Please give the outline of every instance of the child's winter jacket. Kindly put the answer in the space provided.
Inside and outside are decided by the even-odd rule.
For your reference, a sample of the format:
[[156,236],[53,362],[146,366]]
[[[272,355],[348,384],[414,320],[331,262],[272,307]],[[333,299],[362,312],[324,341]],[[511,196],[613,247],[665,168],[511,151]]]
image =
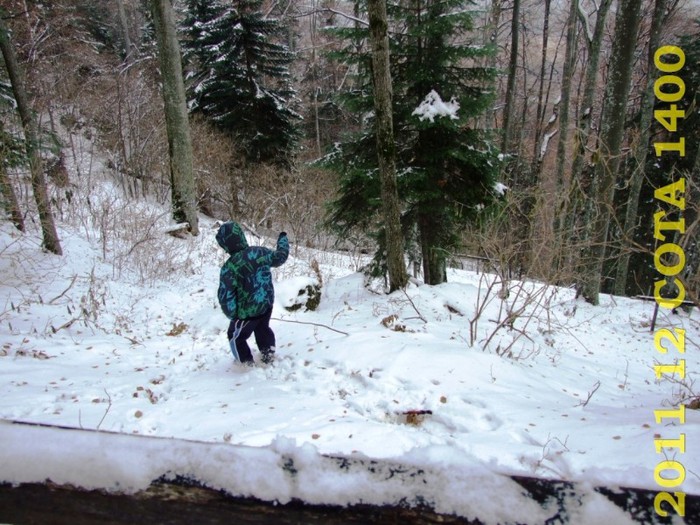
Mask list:
[[282,265],[287,259],[289,251],[288,237],[284,232],[279,235],[275,251],[264,247],[248,245],[242,229],[238,223],[230,221],[223,224],[216,235],[217,242],[230,256],[221,268],[218,300],[225,315],[230,319],[250,319],[263,315],[272,307],[274,300],[274,292],[271,272],[270,268]]

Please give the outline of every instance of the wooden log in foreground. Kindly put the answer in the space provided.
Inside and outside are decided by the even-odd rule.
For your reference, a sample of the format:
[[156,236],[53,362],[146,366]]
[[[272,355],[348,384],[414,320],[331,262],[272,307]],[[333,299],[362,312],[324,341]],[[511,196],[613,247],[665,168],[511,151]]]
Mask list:
[[[582,507],[592,511],[607,525],[615,525],[624,512],[624,523],[700,525],[700,495],[685,495],[685,519],[670,510],[668,518],[659,517],[654,510],[655,491],[634,488],[606,487],[566,481],[483,472],[445,472],[445,464],[433,470],[424,463],[420,466],[363,457],[327,456],[284,444],[261,448],[65,428],[52,425],[0,420],[0,525],[196,525],[223,524],[248,525],[441,524],[481,525],[495,521],[483,513],[505,508],[508,525],[576,525]],[[394,503],[369,505],[366,499],[354,498],[356,505],[304,504],[304,485],[319,484],[312,492],[317,502],[342,502],[347,494],[334,494],[343,487],[365,490],[367,496],[383,488],[385,495],[372,501],[389,501]],[[429,498],[436,496],[436,490],[446,490],[450,506],[461,507],[460,516],[436,513]],[[224,464],[224,472],[251,469],[244,481],[216,478]],[[250,479],[275,491],[264,496],[246,489]],[[93,487],[111,487],[110,491],[76,488],[84,482]],[[231,486],[225,491],[209,487]],[[232,494],[255,495],[259,499]]]
[[0,523],[18,525],[133,525],[137,524],[160,525],[298,525],[395,524],[463,524],[476,525],[480,523],[453,516],[438,515],[427,509],[392,507],[355,506],[347,508],[311,505],[295,502],[282,505],[245,498],[229,497],[222,493],[201,487],[177,485],[159,482],[143,493],[133,496],[107,494],[101,491],[86,491],[46,484],[26,484],[15,488],[0,484]]
[[[247,525],[348,525],[352,524],[483,525],[481,521],[436,513],[428,507],[417,507],[356,505],[348,507],[307,505],[297,500],[283,505],[246,498],[232,497],[221,491],[212,490],[187,480],[179,479],[174,481],[158,480],[147,490],[135,495],[123,495],[94,490],[90,491],[47,483],[22,484],[15,487],[8,484],[0,484],[0,523],[16,525],[131,525],[138,524],[161,525],[213,525],[224,524]],[[634,522],[642,524],[700,524],[700,497],[688,495],[686,501],[686,516],[684,521],[677,516],[674,521],[657,516],[653,510],[654,492],[635,489],[615,489],[597,488],[598,492],[622,509]],[[568,512],[580,496],[573,483],[524,477],[514,477],[526,493],[543,506],[559,509],[548,523],[577,525],[568,519]],[[530,523],[525,517],[521,524],[526,525]]]

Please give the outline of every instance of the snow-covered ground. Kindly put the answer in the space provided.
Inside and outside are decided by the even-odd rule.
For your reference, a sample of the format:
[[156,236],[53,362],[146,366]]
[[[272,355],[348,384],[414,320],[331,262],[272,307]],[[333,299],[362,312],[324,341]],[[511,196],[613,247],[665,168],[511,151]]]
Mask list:
[[[448,284],[434,287],[412,285],[407,291],[384,295],[369,290],[348,256],[299,250],[276,274],[277,303],[272,324],[278,339],[277,361],[272,366],[243,369],[233,364],[225,336],[227,321],[216,305],[216,290],[223,253],[215,244],[213,223],[204,223],[201,236],[184,240],[163,237],[164,245],[181,247],[189,262],[182,269],[175,265],[162,280],[143,284],[143,277],[126,271],[115,281],[115,266],[104,262],[101,246],[63,228],[64,257],[43,254],[37,236],[16,234],[7,223],[0,226],[0,418],[144,436],[180,438],[172,451],[168,440],[125,440],[118,450],[82,445],[74,432],[66,446],[30,427],[0,425],[0,478],[13,482],[52,479],[85,486],[134,491],[166,472],[207,478],[213,485],[234,489],[243,483],[251,495],[283,501],[290,497],[288,486],[271,490],[264,469],[277,450],[308,459],[325,454],[387,459],[436,470],[459,486],[488,472],[530,475],[606,485],[657,489],[652,473],[662,457],[654,451],[654,436],[673,438],[684,432],[690,445],[700,436],[700,413],[688,409],[684,426],[656,425],[653,409],[672,406],[688,389],[668,380],[656,381],[653,365],[660,361],[650,329],[653,303],[605,296],[597,308],[575,299],[572,291],[511,281],[506,299],[494,275],[451,270]],[[658,325],[686,329],[686,384],[690,387],[700,368],[697,315],[660,313]],[[348,503],[394,497],[358,483],[331,497],[326,481],[306,484],[302,496],[313,502]],[[318,311],[289,313],[283,308],[314,275],[308,261],[318,259],[323,279],[323,297]],[[700,454],[667,451],[686,468],[685,492],[700,494]],[[215,462],[180,450],[189,441],[206,442]],[[107,454],[125,458],[117,472],[94,468]],[[442,512],[465,512],[455,498],[435,499]],[[473,488],[479,501],[482,491],[508,493],[483,483]],[[221,469],[229,460],[246,468]],[[525,305],[510,326],[504,320]],[[140,442],[145,449],[162,448],[160,453],[138,451]],[[503,504],[481,502],[495,512]],[[431,411],[417,417],[410,411]]]
[[[700,436],[700,412],[687,409],[685,423],[655,421],[654,409],[675,407],[690,396],[700,369],[699,314],[660,312],[656,326],[685,330],[686,380],[656,379],[654,364],[674,362],[673,351],[665,356],[656,351],[650,327],[654,303],[605,295],[597,308],[576,299],[572,290],[516,281],[501,282],[496,275],[451,269],[447,284],[435,287],[414,285],[388,296],[368,286],[357,270],[361,261],[351,255],[303,249],[293,242],[291,259],[275,272],[277,298],[272,325],[278,338],[275,365],[243,369],[233,364],[226,339],[227,322],[216,302],[218,272],[225,255],[215,242],[215,222],[203,218],[199,238],[177,239],[165,234],[167,211],[154,204],[120,206],[116,188],[93,186],[90,201],[61,202],[57,211],[64,256],[43,254],[37,231],[21,235],[6,222],[0,223],[0,419],[103,431],[99,433],[0,423],[0,482],[52,481],[133,493],[164,474],[194,477],[214,488],[281,502],[294,498],[327,504],[429,502],[439,511],[495,522],[542,523],[546,517],[506,476],[515,474],[569,480],[592,486],[625,486],[659,490],[653,474],[660,461],[677,459],[685,469],[685,481],[678,490],[700,495],[700,455],[692,448]],[[380,459],[422,470],[433,481],[409,484],[385,477],[383,485],[361,473],[347,479],[326,466],[324,455]],[[592,493],[572,523],[628,523],[614,506]],[[286,311],[304,285],[316,280],[315,259],[322,278],[322,300],[317,311]],[[654,438],[675,438],[685,433],[688,451],[655,452]],[[295,483],[279,478],[280,464],[294,458]]]

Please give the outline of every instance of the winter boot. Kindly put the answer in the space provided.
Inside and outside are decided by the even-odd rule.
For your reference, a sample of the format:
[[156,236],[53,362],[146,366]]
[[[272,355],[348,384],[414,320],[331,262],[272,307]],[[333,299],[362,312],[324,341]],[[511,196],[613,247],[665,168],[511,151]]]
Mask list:
[[269,347],[271,348],[262,349],[260,350],[262,363],[266,364],[270,364],[274,361],[275,347]]

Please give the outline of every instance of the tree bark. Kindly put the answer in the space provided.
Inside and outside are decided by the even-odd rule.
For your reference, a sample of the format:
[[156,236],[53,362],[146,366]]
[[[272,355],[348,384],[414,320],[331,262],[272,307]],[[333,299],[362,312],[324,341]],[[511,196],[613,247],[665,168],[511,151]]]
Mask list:
[[636,41],[640,20],[641,0],[620,0],[616,17],[615,34],[611,56],[609,74],[605,91],[606,109],[602,120],[599,153],[594,175],[594,187],[587,198],[593,199],[595,213],[588,222],[590,229],[586,237],[587,245],[582,267],[583,271],[580,293],[589,302],[595,305],[599,303],[605,251],[612,210],[616,177],[620,163],[620,156],[624,135],[624,128],[626,109],[630,87]]
[[162,90],[169,147],[172,205],[173,219],[177,222],[188,222],[190,234],[197,235],[199,231],[197,210],[195,202],[195,189],[193,169],[193,156],[179,44],[177,38],[173,9],[170,0],[151,0],[151,8],[158,45],[158,51],[162,82]]
[[119,17],[119,21],[124,41],[124,60],[127,64],[131,62],[132,48],[128,20],[124,4],[124,0],[117,0],[118,13]]
[[5,209],[9,216],[12,222],[19,231],[24,232],[25,228],[23,217],[20,209],[18,200],[5,166],[5,146],[2,142],[2,123],[0,123],[0,189]]
[[510,153],[513,132],[514,116],[514,108],[515,90],[517,74],[517,63],[519,48],[520,0],[514,0],[511,27],[511,46],[509,63],[503,124],[503,132],[502,151],[507,154]]
[[406,286],[408,278],[404,261],[403,242],[400,220],[400,210],[396,177],[396,166],[392,108],[392,83],[389,66],[389,44],[386,0],[369,0],[368,7],[370,38],[372,49],[372,61],[378,162],[386,235],[387,264],[391,292]]
[[318,69],[319,65],[317,59],[317,9],[316,0],[313,0],[313,8],[309,21],[309,35],[311,42],[311,80],[313,92],[312,97],[312,108],[314,120],[314,138],[316,150],[316,154],[320,157],[322,154],[322,150],[320,126],[319,105],[319,93],[320,89],[318,75]]
[[544,113],[544,91],[548,51],[549,25],[551,0],[545,0],[542,36],[542,44],[540,70],[540,75],[538,93],[538,99],[536,115],[534,145],[533,159],[535,159],[533,165],[538,167],[532,170],[537,178],[539,175],[539,168],[540,162],[538,161],[540,154],[542,132],[544,127],[543,123]]
[[[425,284],[434,285],[438,285],[446,282],[447,278],[446,272],[447,268],[446,251],[439,246],[435,246],[431,241],[439,227],[435,222],[439,222],[431,212],[422,212],[418,214],[417,223],[421,247],[421,254],[423,261],[423,276]],[[435,210],[437,205],[433,204],[429,209]]]
[[[564,188],[564,176],[566,165],[566,146],[568,142],[569,134],[568,130],[572,81],[574,66],[574,58],[577,48],[578,24],[577,25],[578,4],[579,0],[571,0],[567,24],[566,48],[562,73],[562,77],[561,98],[559,106],[559,117],[560,127],[557,147],[556,162],[557,167],[556,174],[556,196],[561,195]],[[555,227],[555,232],[560,228]],[[554,217],[558,221],[560,217]]]
[[631,251],[631,247],[627,240],[634,235],[634,231],[638,218],[638,206],[643,182],[655,102],[653,93],[654,77],[651,73],[654,69],[654,55],[657,48],[660,44],[663,21],[668,4],[668,0],[656,0],[651,25],[648,55],[648,73],[645,88],[643,92],[640,110],[640,134],[634,152],[634,163],[630,180],[630,187],[625,218],[622,251],[618,261],[614,292],[619,295],[625,295]]
[[589,141],[594,113],[595,97],[597,92],[600,58],[605,31],[606,20],[613,0],[603,0],[598,8],[594,32],[588,43],[588,55],[583,92],[583,99],[576,128],[570,182],[566,198],[562,204],[563,222],[560,221],[561,232],[557,232],[558,238],[562,239],[563,243],[562,264],[566,265],[572,262],[576,239],[580,237],[576,229],[579,215],[583,213],[584,185],[581,179],[586,158],[586,149]]
[[37,206],[42,230],[43,246],[46,250],[57,255],[62,255],[62,250],[51,209],[43,163],[39,151],[38,127],[29,101],[24,72],[19,64],[9,36],[9,31],[0,15],[0,50],[3,56],[20,117],[25,137],[25,146],[30,165],[32,189]]
[[554,266],[558,269],[562,265],[561,261],[565,258],[564,252],[566,244],[562,229],[562,224],[565,220],[563,214],[566,191],[566,184],[565,175],[567,163],[567,146],[569,142],[569,132],[572,80],[575,67],[575,56],[578,49],[578,16],[579,0],[570,0],[569,11],[566,27],[566,41],[564,62],[562,72],[562,83],[559,104],[559,131],[556,155],[556,171],[554,185],[554,214],[552,221],[554,236]]
[[[589,139],[599,70],[600,57],[603,39],[605,35],[605,26],[612,0],[603,0],[598,9],[594,33],[588,44],[588,56],[580,115],[576,131],[576,146],[573,153],[572,170],[572,179],[569,194],[575,194],[575,188],[578,184],[582,172],[585,159],[586,147]],[[571,215],[576,207],[569,205],[567,215]]]
[[[493,47],[495,51],[489,55],[486,60],[486,66],[493,69],[497,69],[497,53],[495,50],[498,49],[498,37],[500,20],[502,9],[502,0],[492,0],[487,19],[486,26],[484,30],[485,40],[485,45],[489,45]],[[495,128],[495,120],[496,110],[494,109],[485,113],[485,128],[490,129]]]

